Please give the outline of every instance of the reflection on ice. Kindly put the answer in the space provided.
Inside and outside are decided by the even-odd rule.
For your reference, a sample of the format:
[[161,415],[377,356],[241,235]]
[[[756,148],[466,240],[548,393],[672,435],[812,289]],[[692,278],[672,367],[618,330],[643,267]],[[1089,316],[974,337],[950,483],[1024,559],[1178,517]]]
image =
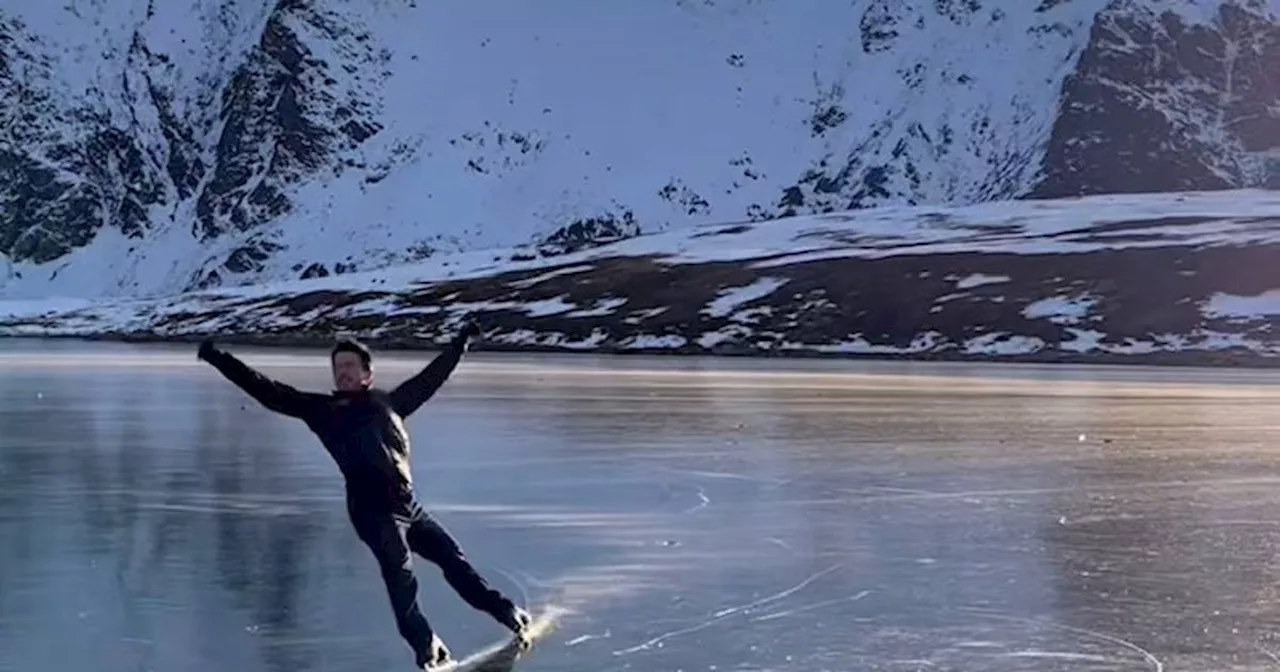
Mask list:
[[[520,670],[947,670],[1063,672],[1125,670],[1232,672],[1280,667],[1274,624],[1280,621],[1280,474],[1274,474],[1276,373],[1007,367],[808,363],[476,358],[411,422],[421,497],[493,583],[535,605],[554,603],[571,611]],[[339,476],[305,427],[256,409],[178,349],[102,347],[0,358],[0,671],[70,668],[280,671],[406,668],[408,658],[391,621],[374,564],[346,524]],[[424,608],[454,652],[468,653],[501,633],[452,594],[434,567],[418,562]],[[322,355],[278,353],[247,358],[300,387],[323,386]],[[413,368],[388,361],[381,374],[393,379]]]

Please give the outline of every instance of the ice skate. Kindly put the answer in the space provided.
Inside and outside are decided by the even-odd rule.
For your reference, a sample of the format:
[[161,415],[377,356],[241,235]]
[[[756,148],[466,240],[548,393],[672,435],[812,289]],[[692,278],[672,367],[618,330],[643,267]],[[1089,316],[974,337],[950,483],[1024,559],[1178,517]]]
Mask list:
[[452,658],[449,650],[437,636],[433,635],[431,641],[428,655],[428,659],[420,664],[422,672],[437,672],[441,670],[445,670],[453,666],[455,662]]

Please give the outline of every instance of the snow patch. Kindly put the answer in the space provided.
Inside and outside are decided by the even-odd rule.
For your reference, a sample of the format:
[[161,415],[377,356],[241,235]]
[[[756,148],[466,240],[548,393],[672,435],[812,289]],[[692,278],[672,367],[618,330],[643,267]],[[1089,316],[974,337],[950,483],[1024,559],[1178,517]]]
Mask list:
[[1067,332],[1073,336],[1073,340],[1062,343],[1059,347],[1062,350],[1079,353],[1086,353],[1099,351],[1101,347],[1101,342],[1105,337],[1104,333],[1094,330],[1085,330],[1077,328],[1068,328]]
[[1245,335],[1198,329],[1189,334],[1165,334],[1153,335],[1150,340],[1141,340],[1130,337],[1119,343],[1104,343],[1108,336],[1101,331],[1068,328],[1074,338],[1059,347],[1063,350],[1083,354],[1098,353],[1133,355],[1163,352],[1218,351],[1236,349],[1241,349],[1265,356],[1278,356],[1280,352],[1275,346]]
[[703,333],[696,341],[699,346],[709,349],[723,344],[727,342],[744,340],[751,337],[754,333],[751,329],[740,324],[730,324],[717,330]]
[[629,349],[676,349],[685,346],[689,340],[684,337],[677,335],[653,335],[643,334],[626,338],[621,343],[621,347]]
[[543,317],[562,314],[576,309],[577,305],[566,302],[563,296],[561,297],[531,302],[524,304],[522,308],[530,317]]
[[623,323],[632,325],[637,324],[667,312],[670,308],[665,306],[653,308],[638,310],[631,313],[628,317],[623,319]]
[[568,317],[576,318],[605,316],[614,314],[619,309],[628,303],[630,299],[614,297],[603,299],[598,301],[590,308],[575,310],[567,314]]
[[789,343],[785,344],[786,349],[799,349],[823,353],[871,355],[880,354],[894,355],[915,354],[926,352],[934,349],[946,339],[936,332],[929,332],[921,334],[917,334],[907,346],[899,346],[884,344],[873,344],[860,334],[838,342],[827,344],[811,344]]
[[1046,345],[1042,339],[1031,337],[1010,334],[1006,332],[993,332],[969,339],[964,344],[964,353],[969,354],[1000,355],[1014,355],[1035,353],[1043,349]]
[[1280,316],[1280,290],[1273,289],[1256,296],[1243,296],[1218,292],[1213,295],[1202,305],[1202,314],[1210,318],[1224,318],[1257,319],[1267,317]]
[[1096,302],[1093,298],[1086,295],[1076,296],[1056,296],[1043,299],[1030,303],[1023,309],[1022,314],[1029,319],[1043,319],[1048,318],[1051,323],[1064,325],[1077,324],[1087,318]]
[[725,317],[731,314],[741,305],[763,299],[776,291],[788,282],[788,280],[768,277],[761,277],[749,285],[722,290],[717,298],[713,300],[703,309],[703,313],[713,317]]
[[978,273],[962,278],[956,281],[956,289],[965,290],[991,284],[1007,283],[1012,279],[1008,276],[1004,275],[990,275]]
[[527,346],[556,347],[577,350],[594,350],[607,341],[607,334],[596,328],[588,337],[581,339],[573,339],[560,332],[539,332],[527,329],[522,329],[496,335],[492,337],[494,342],[512,346]]
[[533,276],[529,278],[511,282],[510,286],[514,288],[525,289],[550,280],[567,275],[579,274],[588,272],[594,269],[594,265],[586,264],[581,264],[557,269],[544,273]]

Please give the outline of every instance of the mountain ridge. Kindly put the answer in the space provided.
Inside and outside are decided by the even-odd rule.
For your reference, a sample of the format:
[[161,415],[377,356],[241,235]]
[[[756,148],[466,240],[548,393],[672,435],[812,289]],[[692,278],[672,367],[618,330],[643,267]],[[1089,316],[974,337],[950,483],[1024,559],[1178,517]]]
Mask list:
[[[358,10],[329,0],[134,2],[18,6],[0,27],[0,94],[7,130],[0,147],[0,297],[164,295],[184,290],[350,273],[414,262],[434,254],[524,245],[534,254],[554,254],[637,235],[719,221],[750,221],[885,205],[949,204],[1122,192],[1243,188],[1276,184],[1280,86],[1261,64],[1280,62],[1276,0],[1151,2],[1144,0],[842,2],[815,0],[800,7],[769,0],[684,0],[607,12],[583,0],[548,14],[513,2],[503,7],[504,24],[467,3],[374,1]],[[777,35],[801,36],[780,46]]]

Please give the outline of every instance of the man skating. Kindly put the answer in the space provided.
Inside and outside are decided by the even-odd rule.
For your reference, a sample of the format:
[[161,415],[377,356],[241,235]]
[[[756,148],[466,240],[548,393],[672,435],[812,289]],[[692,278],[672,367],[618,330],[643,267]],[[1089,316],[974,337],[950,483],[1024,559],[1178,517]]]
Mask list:
[[485,612],[523,639],[530,615],[480,578],[450,534],[419,505],[413,492],[410,465],[410,441],[402,421],[436,393],[459,363],[470,339],[479,332],[473,324],[467,324],[456,338],[422,370],[389,392],[373,387],[372,353],[355,340],[340,340],[332,349],[330,359],[335,390],[329,394],[305,392],[268,378],[206,340],[201,344],[197,355],[269,410],[304,421],[334,459],[345,478],[347,510],[357,535],[371,549],[379,565],[400,634],[413,649],[418,667],[426,670],[450,662],[450,653],[434,632],[419,608],[411,552],[439,566],[447,582],[473,608]]

